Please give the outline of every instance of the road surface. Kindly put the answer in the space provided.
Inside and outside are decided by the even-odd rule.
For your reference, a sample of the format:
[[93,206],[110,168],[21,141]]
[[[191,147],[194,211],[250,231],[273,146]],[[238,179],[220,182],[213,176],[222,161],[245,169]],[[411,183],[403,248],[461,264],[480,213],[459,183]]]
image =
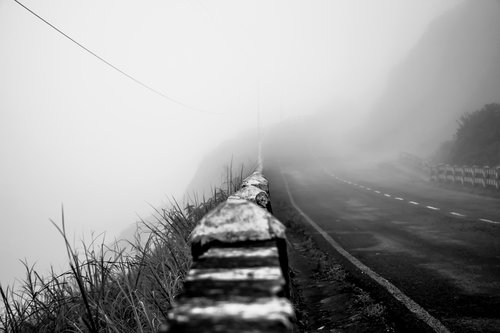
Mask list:
[[412,176],[389,165],[356,170],[323,158],[310,158],[306,159],[281,157],[265,159],[265,173],[270,179],[272,199],[288,200],[283,183],[284,176],[296,205],[333,239],[349,253],[395,286],[453,332],[500,332],[500,200],[440,188],[416,176]]

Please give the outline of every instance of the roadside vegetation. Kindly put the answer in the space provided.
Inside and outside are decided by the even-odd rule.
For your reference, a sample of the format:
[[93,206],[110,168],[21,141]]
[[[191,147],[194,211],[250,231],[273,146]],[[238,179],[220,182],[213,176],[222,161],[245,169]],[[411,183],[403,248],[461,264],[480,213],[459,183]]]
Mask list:
[[458,128],[453,139],[442,144],[435,157],[436,161],[443,163],[462,165],[466,165],[495,166],[500,165],[500,104],[487,104],[481,109],[471,113],[467,113],[461,116],[458,121]]
[[90,242],[83,242],[78,250],[70,242],[65,230],[64,211],[60,225],[52,222],[65,241],[69,262],[69,270],[63,273],[52,272],[49,276],[41,276],[34,267],[25,262],[26,275],[19,288],[0,286],[0,295],[3,302],[0,315],[0,332],[155,332],[166,319],[166,313],[175,297],[180,292],[183,279],[191,264],[191,255],[188,241],[189,235],[196,224],[204,215],[238,189],[245,175],[243,165],[237,175],[233,174],[232,162],[227,168],[225,182],[218,188],[213,188],[212,197],[200,201],[196,197],[189,199],[183,208],[174,200],[170,209],[154,209],[152,217],[153,222],[143,220],[139,222],[135,242],[129,242],[125,248],[117,243],[109,247],[102,236],[93,237]]

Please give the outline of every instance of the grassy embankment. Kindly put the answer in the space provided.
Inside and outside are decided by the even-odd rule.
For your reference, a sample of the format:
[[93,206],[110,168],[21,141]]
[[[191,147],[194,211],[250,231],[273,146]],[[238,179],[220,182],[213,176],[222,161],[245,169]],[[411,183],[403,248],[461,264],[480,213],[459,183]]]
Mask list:
[[129,242],[127,250],[118,245],[108,246],[98,237],[88,243],[82,242],[82,249],[78,251],[70,243],[65,230],[64,213],[60,226],[52,222],[64,239],[68,256],[70,269],[63,273],[52,272],[47,278],[41,275],[25,261],[26,277],[18,288],[0,286],[0,293],[4,309],[0,316],[0,331],[11,332],[155,332],[166,317],[166,312],[181,289],[183,278],[191,264],[191,256],[188,241],[189,235],[196,224],[206,213],[223,201],[232,193],[238,189],[244,176],[242,166],[238,175],[234,176],[232,164],[227,167],[226,178],[221,187],[213,189],[211,198],[199,201],[194,197],[182,208],[175,200],[171,209],[154,209],[153,217],[156,223],[140,221],[135,242]]

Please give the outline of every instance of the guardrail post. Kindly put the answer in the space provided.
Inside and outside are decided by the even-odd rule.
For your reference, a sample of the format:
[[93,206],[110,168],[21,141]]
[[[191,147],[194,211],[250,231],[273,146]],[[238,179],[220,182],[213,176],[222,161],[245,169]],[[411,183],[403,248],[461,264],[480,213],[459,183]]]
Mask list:
[[496,167],[495,170],[495,186],[498,191],[499,188],[499,173],[500,167]]

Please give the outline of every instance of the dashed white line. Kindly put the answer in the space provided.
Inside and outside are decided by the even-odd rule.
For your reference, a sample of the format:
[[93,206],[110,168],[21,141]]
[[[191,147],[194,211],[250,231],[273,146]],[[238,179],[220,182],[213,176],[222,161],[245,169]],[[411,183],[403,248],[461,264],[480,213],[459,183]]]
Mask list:
[[[366,187],[362,185],[357,184],[347,180],[342,179],[335,175],[336,174],[331,173],[330,175],[336,179],[345,183],[364,189],[368,191],[372,191],[378,194],[382,194],[380,191],[371,189],[370,187]],[[480,218],[478,220],[483,222],[495,224],[500,224],[500,222],[487,219]],[[466,217],[466,215],[452,211],[450,211],[449,214],[459,217]],[[439,208],[428,205],[425,206],[425,207],[432,210],[438,211],[441,209]],[[407,202],[413,205],[419,205],[419,203],[414,201],[409,201]],[[394,197],[394,199],[400,201],[404,201],[404,198],[398,197]],[[382,193],[386,197],[392,197],[390,194]]]
[[484,219],[480,218],[479,220],[483,222],[491,223],[496,224],[500,224],[500,222],[494,221],[488,219]]
[[461,217],[465,217],[466,215],[455,212],[454,213],[453,211],[449,213],[452,215]]

